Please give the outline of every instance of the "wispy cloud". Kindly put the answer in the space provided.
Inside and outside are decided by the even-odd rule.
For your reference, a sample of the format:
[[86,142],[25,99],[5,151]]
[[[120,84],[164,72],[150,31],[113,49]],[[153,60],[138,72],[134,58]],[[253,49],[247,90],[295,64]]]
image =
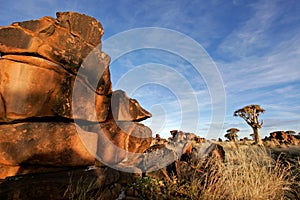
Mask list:
[[248,20],[232,31],[226,38],[219,46],[219,51],[228,56],[236,58],[240,58],[251,55],[263,54],[262,51],[272,45],[272,41],[268,34],[271,28],[272,28],[278,17],[281,13],[282,7],[275,1],[269,1],[261,0],[263,1],[258,1],[249,5],[250,9],[252,9],[253,13]]
[[[224,54],[233,57],[238,58],[233,61],[220,64],[223,73],[227,88],[230,91],[241,91],[243,90],[259,88],[271,85],[295,81],[299,80],[300,74],[299,66],[300,56],[299,45],[300,47],[300,38],[299,40],[300,30],[299,26],[289,31],[295,34],[287,38],[283,37],[280,41],[277,35],[284,34],[280,29],[275,29],[278,18],[284,18],[290,21],[296,19],[293,17],[280,17],[283,15],[285,7],[275,1],[260,1],[250,6],[254,9],[254,15],[240,27],[233,31],[224,41],[219,48]],[[238,87],[242,85],[244,87]]]

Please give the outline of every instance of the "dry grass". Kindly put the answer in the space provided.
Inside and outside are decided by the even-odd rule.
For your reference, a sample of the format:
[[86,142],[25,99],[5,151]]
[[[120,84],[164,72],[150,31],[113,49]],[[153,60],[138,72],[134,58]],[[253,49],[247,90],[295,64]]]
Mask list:
[[64,199],[75,200],[85,200],[90,199],[88,200],[98,199],[98,195],[99,197],[101,193],[100,187],[101,189],[99,182],[98,183],[96,176],[93,180],[82,177],[78,180],[73,180],[71,176],[68,186],[64,194]]
[[277,199],[284,199],[285,190],[289,190],[290,182],[289,178],[290,172],[289,167],[283,166],[279,161],[275,161],[270,157],[265,149],[260,147],[253,146],[248,148],[240,148],[227,151],[226,163],[221,167],[213,169],[213,175],[218,177],[207,177],[207,182],[201,196],[201,199],[233,199],[231,200],[240,199]]
[[259,199],[268,199],[273,200],[285,199],[285,192],[291,190],[291,185],[294,184],[294,180],[290,173],[291,166],[287,165],[282,165],[280,161],[276,161],[272,159],[267,151],[263,148],[255,146],[244,146],[240,149],[236,145],[235,148],[226,148],[226,162],[221,164],[212,159],[207,161],[199,162],[197,167],[205,172],[200,173],[195,171],[194,176],[187,180],[178,180],[173,177],[173,183],[164,182],[146,177],[138,180],[138,182],[133,185],[138,191],[142,199],[195,199],[212,200],[216,199],[221,200]]
[[[276,160],[271,158],[271,151],[261,147],[250,145],[244,145],[226,144],[224,148],[226,152],[226,159],[225,163],[216,162],[216,159],[210,159],[199,161],[194,168],[190,168],[193,175],[179,179],[173,175],[172,182],[148,177],[141,177],[136,179],[136,182],[128,185],[127,190],[132,194],[139,199],[171,199],[224,200],[246,200],[251,199],[260,200],[298,199],[300,194],[300,162],[299,158],[293,162],[288,162],[279,155]],[[102,198],[103,190],[95,178],[94,181],[83,179],[78,181],[70,180],[69,186],[65,193],[65,198],[69,199],[110,199],[106,197]],[[296,147],[289,150],[285,149],[287,152],[291,151],[289,155],[300,154]]]

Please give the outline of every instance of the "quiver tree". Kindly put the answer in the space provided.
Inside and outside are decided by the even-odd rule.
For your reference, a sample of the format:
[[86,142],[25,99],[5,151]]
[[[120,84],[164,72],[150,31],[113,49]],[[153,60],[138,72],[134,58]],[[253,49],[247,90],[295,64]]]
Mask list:
[[225,137],[230,141],[236,142],[238,137],[237,133],[240,131],[239,129],[235,128],[231,128],[226,131],[227,133],[223,136]]
[[261,114],[259,113],[264,113],[265,110],[260,107],[260,105],[248,105],[234,112],[234,116],[238,116],[244,119],[248,125],[250,125],[253,130],[253,134],[254,140],[256,144],[262,145],[262,141],[260,136],[260,132],[259,131],[263,124],[263,122],[262,120],[259,124],[258,117]]

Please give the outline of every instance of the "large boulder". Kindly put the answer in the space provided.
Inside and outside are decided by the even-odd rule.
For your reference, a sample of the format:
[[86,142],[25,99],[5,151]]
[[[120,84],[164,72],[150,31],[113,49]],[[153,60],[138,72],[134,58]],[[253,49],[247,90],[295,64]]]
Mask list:
[[57,20],[50,17],[44,17],[38,20],[34,20],[22,22],[17,22],[5,27],[0,27],[0,51],[1,55],[0,64],[1,69],[0,74],[0,94],[1,98],[0,103],[0,121],[7,122],[34,117],[57,116],[62,117],[104,122],[106,119],[110,107],[109,98],[112,92],[111,85],[109,67],[110,57],[101,51],[101,38],[103,34],[103,30],[102,26],[96,19],[82,14],[70,12],[65,12],[61,13],[57,13]]
[[93,165],[95,161],[95,156],[97,148],[98,135],[94,133],[84,131],[73,123],[53,122],[55,123],[47,122],[29,122],[23,123],[1,125],[0,132],[0,164],[11,165],[37,165],[60,166],[84,166]]
[[101,50],[101,38],[104,32],[101,24],[95,19],[86,15],[73,12],[58,12],[56,19],[49,17],[44,17],[38,20],[34,20],[22,22],[17,22],[5,27],[0,27],[0,52],[7,54],[23,54],[41,57],[53,62],[61,65],[68,70],[76,74],[80,67],[82,62],[93,49],[99,44]]
[[152,139],[152,131],[147,127],[142,124],[134,122],[122,121],[110,121],[108,122],[94,125],[82,126],[83,129],[89,132],[97,133],[99,137],[98,143],[97,154],[99,160],[104,163],[111,166],[120,164],[121,162],[125,162],[129,165],[136,166],[140,163],[136,160],[140,158],[142,153],[150,146]]
[[[76,167],[94,165],[96,160],[97,166],[109,165],[114,167],[120,165],[128,167],[136,167],[142,157],[142,153],[150,146],[152,138],[151,130],[138,122],[151,117],[150,113],[143,109],[137,101],[128,97],[124,91],[112,92],[109,67],[110,57],[101,50],[102,25],[94,18],[82,14],[71,12],[59,12],[56,19],[49,17],[23,22],[17,22],[5,27],[0,27],[0,175],[7,174],[20,173],[18,166],[25,167],[35,165],[33,170],[27,170],[32,172],[42,166],[57,167]],[[3,167],[4,165],[17,167]]]
[[[7,122],[34,117],[62,117],[72,119],[83,119],[91,121],[105,122],[110,108],[109,90],[102,94],[95,93],[85,82],[75,75],[70,73],[59,65],[41,58],[28,56],[16,55],[7,55],[0,58],[0,94],[1,98],[0,103],[0,122]],[[107,79],[101,87],[106,87],[110,88],[110,79]],[[76,88],[73,87],[76,79]]]

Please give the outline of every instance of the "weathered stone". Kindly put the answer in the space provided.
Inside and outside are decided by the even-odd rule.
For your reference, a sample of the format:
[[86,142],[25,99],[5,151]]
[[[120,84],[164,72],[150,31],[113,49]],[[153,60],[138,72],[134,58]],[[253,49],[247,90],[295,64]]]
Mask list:
[[81,37],[86,43],[91,44],[94,46],[98,45],[101,41],[101,36],[103,35],[104,31],[102,25],[95,19],[91,17],[86,15],[73,12],[58,12],[56,14],[57,16],[57,20],[58,24],[68,29],[72,35],[75,35]]
[[0,28],[0,52],[6,54],[30,54],[34,56],[37,55],[55,63],[63,65],[68,70],[76,74],[85,57],[98,45],[101,47],[101,38],[104,32],[101,24],[96,19],[82,14],[71,12],[62,12],[57,14],[57,18],[56,20],[50,17],[44,17],[38,20],[34,20],[30,21],[13,23],[12,25]]
[[[58,167],[72,167],[92,165],[96,162],[97,166],[109,165],[113,167],[118,166],[131,172],[142,172],[137,166],[141,161],[143,153],[151,144],[152,134],[149,128],[136,122],[149,118],[151,114],[142,108],[135,99],[131,99],[122,91],[112,92],[109,67],[110,57],[101,50],[101,38],[103,34],[103,29],[101,24],[93,18],[79,13],[67,12],[65,13],[57,13],[57,19],[46,17],[36,20],[17,22],[5,27],[0,27],[0,157],[0,164],[5,165],[30,165]],[[16,173],[20,174],[20,170],[16,168],[2,168],[6,174]]]
[[87,57],[86,57],[81,65],[79,73],[77,75],[81,78],[85,80],[86,80],[86,82],[91,88],[95,89],[97,94],[104,95],[111,95],[112,91],[112,85],[110,79],[110,73],[109,68],[110,58],[106,53],[102,52],[98,48],[94,48]]
[[141,107],[137,100],[129,98],[124,91],[120,90],[119,90],[112,92],[112,96],[111,103],[113,117],[115,121],[141,121],[151,117],[153,115]]
[[147,172],[148,173],[150,172],[159,170],[166,167],[171,164],[176,160],[179,160],[182,154],[183,148],[184,148],[184,144],[180,143],[174,143],[170,144],[153,146],[148,149],[147,150],[142,161],[139,166],[142,170]]
[[268,141],[272,141],[275,145],[284,145],[282,144],[291,145],[296,145],[300,144],[300,142],[298,138],[297,140],[297,136],[288,134],[288,131],[273,131],[275,132],[271,132],[269,137],[266,136],[263,140],[264,142],[268,143]]
[[[0,94],[1,98],[0,103],[0,122],[6,122],[34,117],[51,117],[56,116],[74,119],[81,119],[91,121],[98,121],[102,122],[106,120],[109,110],[110,105],[109,96],[97,94],[90,88],[88,84],[78,77],[66,71],[60,66],[53,63],[37,57],[7,55],[0,58]],[[106,88],[110,83],[109,76],[100,88]],[[73,88],[75,80],[77,84]],[[109,73],[108,67],[105,72]]]
[[136,159],[141,159],[140,154],[144,152],[150,145],[152,140],[152,134],[151,130],[147,127],[143,125],[138,123],[122,121],[122,122],[109,121],[109,122],[102,123],[94,125],[82,126],[83,129],[87,131],[97,133],[98,135],[98,141],[97,158],[102,162],[108,165],[115,165],[121,162],[125,162],[126,161],[128,165],[136,165],[139,161]]
[[[178,176],[180,175],[177,169],[179,167],[178,164],[183,163],[184,166],[189,165],[191,166],[190,170],[199,163],[199,161],[212,157],[216,158],[216,161],[221,163],[225,161],[225,152],[222,146],[214,143],[194,143],[194,137],[187,137],[186,140],[175,141],[171,141],[167,143],[161,144],[156,144],[150,147],[146,150],[143,158],[139,166],[145,173],[147,175],[155,176],[159,176],[163,175],[168,179],[167,173],[161,174],[167,170],[169,175],[173,173]],[[185,136],[193,136],[193,134],[188,134]],[[178,162],[183,161],[185,162]]]
[[151,145],[151,130],[147,127],[141,124],[128,122],[121,122],[118,124],[114,122],[108,122],[99,124],[83,126],[83,129],[73,123],[53,122],[29,122],[25,123],[0,125],[0,163],[7,165],[19,165],[30,164],[56,166],[82,166],[93,165],[96,157],[102,163],[109,165],[115,165],[125,161],[128,166],[136,166],[140,161],[140,155]]
[[219,160],[220,162],[224,162],[225,160],[225,152],[222,146],[218,144],[214,143],[206,142],[207,143],[198,144],[193,146],[193,151],[189,154],[191,154],[191,162],[193,162],[195,163],[201,159],[205,158],[206,157],[210,157],[212,156]]
[[[30,164],[56,166],[86,166],[94,164],[98,138],[96,134],[84,131],[80,127],[76,127],[74,123],[53,122],[55,123],[47,122],[34,122],[30,123],[25,123],[1,125],[0,128],[0,163],[6,165],[23,165]],[[84,146],[88,144],[88,149]]]

